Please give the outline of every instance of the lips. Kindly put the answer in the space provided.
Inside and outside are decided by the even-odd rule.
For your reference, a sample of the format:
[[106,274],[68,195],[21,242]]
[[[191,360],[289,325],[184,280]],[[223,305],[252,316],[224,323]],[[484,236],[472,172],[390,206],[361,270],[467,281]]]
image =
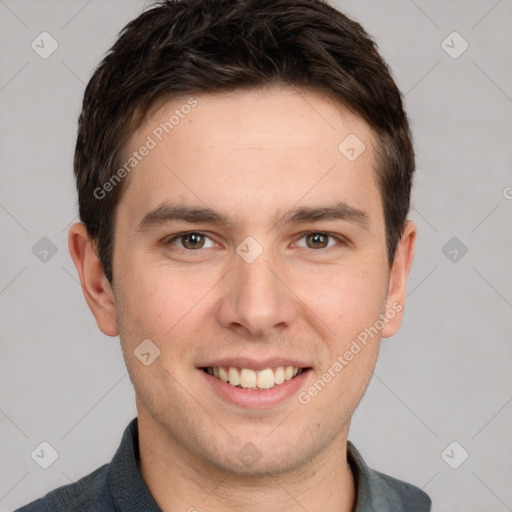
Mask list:
[[[245,409],[262,410],[284,406],[287,401],[293,400],[294,396],[311,381],[313,368],[297,362],[293,365],[280,363],[285,361],[281,359],[277,366],[271,364],[267,366],[260,362],[253,364],[253,368],[247,367],[247,360],[242,367],[239,361],[225,360],[221,366],[217,362],[207,366],[197,367],[197,372],[202,378],[207,393],[213,392],[212,398],[216,396],[226,403]],[[247,378],[246,385],[252,385],[246,389],[239,384],[235,385],[229,382],[230,368],[234,368],[242,381]],[[280,384],[276,384],[276,374],[279,382],[280,366],[286,372],[287,367],[292,367],[292,376],[289,380],[285,380]],[[224,377],[228,379],[225,383],[220,377],[220,367],[223,367],[225,372]],[[258,387],[258,375],[264,380],[259,383],[270,387]],[[212,375],[215,367],[219,373],[218,377]],[[250,370],[256,377],[256,384],[251,373],[242,370]],[[274,385],[270,382],[270,372],[272,373]],[[236,375],[232,369],[231,374],[236,380]],[[293,377],[294,368],[298,370]]]

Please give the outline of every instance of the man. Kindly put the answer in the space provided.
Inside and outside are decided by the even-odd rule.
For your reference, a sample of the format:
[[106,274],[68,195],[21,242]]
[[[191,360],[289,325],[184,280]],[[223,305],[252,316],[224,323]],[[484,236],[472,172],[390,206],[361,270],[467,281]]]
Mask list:
[[113,461],[73,484],[57,489],[20,511],[257,511],[390,512],[430,510],[431,499],[417,487],[371,470],[348,438],[350,420],[369,383],[383,337],[390,337],[399,329],[417,229],[407,218],[414,163],[409,127],[398,90],[369,36],[360,26],[321,0],[183,0],[161,2],[129,23],[86,87],[74,161],[81,221],[69,230],[69,248],[81,281],[85,298],[103,334],[119,337],[135,392],[138,415],[128,426]]

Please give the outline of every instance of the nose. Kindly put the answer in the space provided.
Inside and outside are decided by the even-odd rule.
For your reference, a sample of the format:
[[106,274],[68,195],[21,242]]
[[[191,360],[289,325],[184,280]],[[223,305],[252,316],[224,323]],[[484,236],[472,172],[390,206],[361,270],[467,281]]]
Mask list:
[[281,330],[290,326],[298,313],[297,299],[290,286],[290,278],[286,274],[284,265],[280,265],[278,259],[273,257],[269,251],[264,251],[262,255],[254,261],[249,263],[239,256],[235,256],[234,268],[223,281],[222,293],[217,311],[218,319],[222,326],[229,329],[238,331],[245,336],[261,340],[271,335],[272,331]]

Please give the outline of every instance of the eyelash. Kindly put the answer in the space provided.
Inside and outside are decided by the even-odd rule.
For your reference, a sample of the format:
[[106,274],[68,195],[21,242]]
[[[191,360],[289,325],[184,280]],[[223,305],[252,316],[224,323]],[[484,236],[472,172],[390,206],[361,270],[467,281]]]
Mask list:
[[[348,245],[348,241],[343,237],[336,235],[331,234],[327,232],[321,231],[309,231],[302,234],[297,240],[297,241],[301,240],[309,235],[317,234],[326,235],[330,238],[335,239],[339,245],[344,246]],[[173,245],[173,242],[180,239],[186,235],[194,234],[203,236],[213,241],[213,239],[205,233],[200,231],[186,231],[173,236],[165,240],[164,245],[166,246]],[[177,249],[187,252],[198,252],[203,248],[195,249],[189,249],[182,247],[177,247]],[[310,249],[313,251],[318,251],[330,249],[335,246],[327,246],[329,247],[315,249],[304,247],[302,248]]]

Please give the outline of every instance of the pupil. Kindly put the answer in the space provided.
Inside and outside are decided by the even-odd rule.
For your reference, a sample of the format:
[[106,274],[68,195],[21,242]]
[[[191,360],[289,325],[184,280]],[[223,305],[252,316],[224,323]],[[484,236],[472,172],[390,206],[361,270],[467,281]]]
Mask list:
[[189,234],[184,235],[184,246],[188,248],[198,248],[197,246],[201,247],[201,243],[202,235],[201,235],[197,233],[191,233]]
[[317,233],[313,233],[308,236],[309,241],[316,247],[326,247],[328,239],[328,238],[325,234]]

